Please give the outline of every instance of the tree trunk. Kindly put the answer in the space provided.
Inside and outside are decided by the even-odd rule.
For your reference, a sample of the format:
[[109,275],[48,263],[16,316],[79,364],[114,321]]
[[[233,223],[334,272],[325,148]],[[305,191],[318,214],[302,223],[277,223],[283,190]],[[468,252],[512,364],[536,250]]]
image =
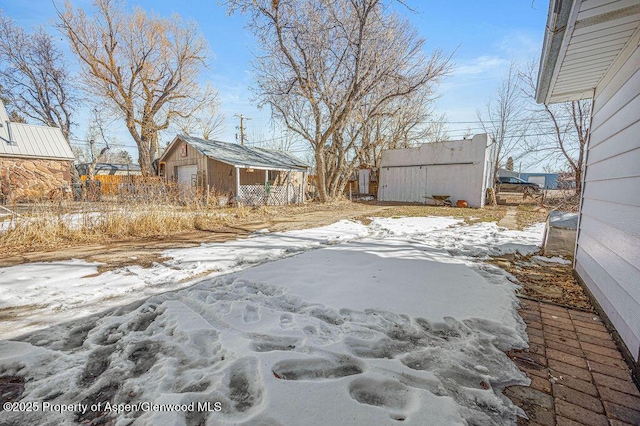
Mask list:
[[324,149],[320,148],[316,149],[315,156],[316,162],[317,182],[317,186],[319,197],[320,202],[324,203],[328,201],[326,186],[326,173],[325,166]]
[[75,165],[75,164],[72,163],[70,173],[71,171],[71,178],[72,184],[77,184],[81,182],[81,180],[77,169]]

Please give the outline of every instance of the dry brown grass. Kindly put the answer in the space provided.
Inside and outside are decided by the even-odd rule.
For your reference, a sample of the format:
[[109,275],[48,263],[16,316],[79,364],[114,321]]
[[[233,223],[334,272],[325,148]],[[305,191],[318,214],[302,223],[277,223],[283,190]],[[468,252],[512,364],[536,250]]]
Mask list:
[[548,210],[542,207],[535,205],[525,204],[517,206],[516,222],[519,229],[523,229],[533,225],[540,222],[545,222],[548,215]]
[[119,195],[96,197],[86,193],[83,201],[73,201],[66,199],[38,199],[24,204],[5,206],[15,214],[0,217],[0,253],[22,253],[88,244],[106,244],[121,241],[141,239],[160,238],[195,230],[212,232],[225,227],[234,227],[265,222],[317,211],[346,211],[353,209],[355,205],[347,201],[324,204],[312,203],[301,205],[275,206],[230,206],[223,200],[229,196],[222,194],[197,192],[192,194],[186,194],[155,180],[133,188],[121,188]]
[[[0,255],[52,250],[88,244],[110,244],[124,241],[147,240],[158,240],[192,231],[229,232],[229,228],[246,232],[276,224],[286,224],[285,229],[297,226],[318,226],[317,217],[322,216],[326,222],[351,217],[366,222],[368,217],[431,216],[450,216],[462,219],[469,224],[481,221],[498,221],[505,215],[505,208],[465,209],[418,205],[393,206],[376,203],[354,203],[344,200],[323,204],[314,202],[301,205],[271,206],[220,206],[218,194],[194,194],[190,197],[150,186],[146,193],[132,192],[122,196],[104,197],[98,201],[41,200],[29,204],[7,207],[17,212],[4,220],[7,231],[0,233]],[[0,228],[3,222],[0,216]]]
[[546,191],[544,202],[544,206],[551,210],[574,212],[578,212],[580,203],[580,196],[575,194],[575,190],[552,190]]
[[153,202],[138,202],[125,205],[107,203],[90,203],[83,206],[76,203],[52,206],[45,203],[34,204],[30,209],[22,209],[23,213],[6,218],[4,222],[7,230],[0,234],[0,251],[7,250],[27,251],[35,249],[41,250],[81,243],[92,243],[143,237],[157,237],[194,229],[208,229],[226,224],[230,215],[211,209],[196,208],[192,206],[175,206],[158,204]]
[[439,206],[411,205],[405,205],[401,206],[392,206],[377,216],[386,217],[406,217],[435,216],[443,216],[459,218],[470,224],[480,222],[498,222],[505,214],[507,209],[502,206],[495,207],[486,207],[482,209],[462,208]]
[[[82,194],[83,201],[72,201],[66,198],[41,198],[24,204],[8,206],[14,213],[1,222],[5,231],[0,233],[0,252],[21,252],[50,249],[78,244],[99,243],[138,238],[161,237],[189,230],[204,230],[222,226],[235,217],[224,208],[219,207],[222,194],[184,191],[155,179],[143,181],[118,187],[117,195],[101,196],[99,191],[91,190]],[[235,209],[235,215],[243,214],[242,209]]]

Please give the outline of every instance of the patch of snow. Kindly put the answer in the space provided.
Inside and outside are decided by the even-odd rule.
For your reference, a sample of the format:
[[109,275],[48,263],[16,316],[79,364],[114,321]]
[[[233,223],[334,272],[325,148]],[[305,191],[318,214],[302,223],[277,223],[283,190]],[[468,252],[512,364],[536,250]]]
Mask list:
[[558,256],[554,257],[534,256],[531,258],[533,259],[547,263],[555,263],[559,264],[568,265],[572,263],[571,261]]
[[0,308],[19,308],[11,320],[0,323],[0,338],[10,338],[57,323],[82,316],[94,314],[112,307],[119,306],[156,294],[193,285],[195,279],[204,275],[215,276],[248,268],[255,265],[289,256],[314,248],[360,238],[369,234],[368,228],[357,222],[341,221],[328,226],[300,231],[265,234],[249,239],[202,245],[192,248],[168,250],[161,256],[174,258],[163,264],[155,263],[150,269],[139,266],[129,266],[100,274],[96,271],[99,264],[76,260],[60,262],[37,262],[0,269]]
[[462,220],[449,217],[405,217],[401,218],[373,218],[371,228],[394,235],[424,235],[433,231],[448,228],[463,223]]
[[[510,232],[489,223],[462,227],[456,219],[431,218],[375,219],[369,227],[346,221],[318,229],[259,235],[250,239],[165,252],[173,260],[151,268],[129,267],[95,276],[98,265],[79,261],[24,265],[0,270],[0,290],[24,289],[21,304],[44,303],[59,290],[55,304],[66,298],[78,303],[106,307],[110,297],[125,292],[116,305],[139,299],[147,292],[165,291],[173,286],[192,286],[19,337],[18,341],[0,342],[0,375],[18,375],[28,379],[21,402],[91,403],[95,402],[173,404],[220,403],[220,412],[141,411],[110,413],[118,424],[182,424],[303,425],[361,423],[381,426],[399,421],[409,425],[440,424],[513,424],[521,411],[501,392],[505,386],[530,383],[502,351],[526,346],[525,327],[516,310],[515,287],[501,269],[477,260],[496,252],[534,251],[541,238],[541,228]],[[0,422],[26,424],[88,422],[106,413],[9,412],[0,412]],[[216,269],[215,273],[196,284],[177,281]],[[19,303],[17,291],[3,306]]]

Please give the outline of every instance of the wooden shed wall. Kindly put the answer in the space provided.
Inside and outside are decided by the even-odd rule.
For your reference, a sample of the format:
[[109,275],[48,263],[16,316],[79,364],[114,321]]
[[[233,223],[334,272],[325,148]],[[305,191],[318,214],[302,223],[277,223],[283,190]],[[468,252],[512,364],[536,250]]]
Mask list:
[[596,90],[584,181],[583,196],[576,252],[576,271],[595,297],[617,330],[637,363],[640,357],[640,220],[640,140],[637,136],[640,132],[640,47],[634,51],[608,84]]
[[217,193],[235,196],[235,168],[231,165],[209,158],[208,159],[207,163],[208,181],[211,190],[215,190]]
[[[195,149],[187,144],[187,153],[185,157],[181,156],[182,148],[186,143],[180,140],[172,149],[165,159],[165,172],[167,181],[177,181],[177,170],[178,166],[197,165],[199,173],[206,174],[207,178],[203,183],[209,185],[210,189],[225,195],[235,196],[236,170],[234,166],[205,156]],[[265,170],[255,169],[251,172],[244,168],[240,168],[240,185],[265,185]],[[287,171],[271,171],[269,181],[271,185],[285,185],[287,181]],[[290,176],[290,184],[297,188],[302,188],[304,173],[291,171]]]
[[192,147],[187,145],[186,157],[181,156],[182,148],[185,144],[185,142],[179,140],[165,159],[165,170],[167,181],[177,181],[177,167],[189,165],[197,165],[199,171],[206,172],[206,167],[207,157],[206,157],[198,151]]

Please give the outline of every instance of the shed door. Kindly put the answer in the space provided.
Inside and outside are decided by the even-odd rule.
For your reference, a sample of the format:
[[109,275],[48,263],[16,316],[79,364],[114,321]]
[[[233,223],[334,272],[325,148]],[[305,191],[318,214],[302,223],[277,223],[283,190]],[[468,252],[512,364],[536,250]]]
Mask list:
[[178,166],[177,171],[178,183],[181,188],[190,188],[195,187],[196,183],[197,175],[197,165],[190,165],[186,166]]
[[362,194],[369,194],[369,180],[370,170],[368,169],[361,169],[363,170],[359,170],[359,193]]
[[427,194],[427,166],[413,166],[411,167],[385,167],[381,169],[380,182],[380,200],[385,201],[416,202],[425,203]]

